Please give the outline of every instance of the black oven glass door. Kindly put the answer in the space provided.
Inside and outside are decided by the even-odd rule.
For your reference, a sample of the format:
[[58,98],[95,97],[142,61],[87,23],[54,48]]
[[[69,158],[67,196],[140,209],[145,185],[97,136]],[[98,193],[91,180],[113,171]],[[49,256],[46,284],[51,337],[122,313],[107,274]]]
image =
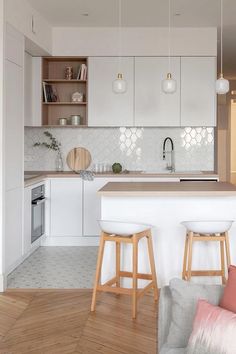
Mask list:
[[32,243],[44,234],[45,230],[45,201],[44,197],[39,199],[32,202],[32,232],[31,243]]

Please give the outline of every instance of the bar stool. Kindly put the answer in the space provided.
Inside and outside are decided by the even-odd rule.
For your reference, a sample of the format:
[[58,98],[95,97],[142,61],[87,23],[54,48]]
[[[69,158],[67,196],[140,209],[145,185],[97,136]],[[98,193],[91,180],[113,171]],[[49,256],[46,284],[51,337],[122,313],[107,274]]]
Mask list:
[[[184,256],[183,261],[183,266],[182,279],[186,280],[190,280],[192,276],[221,276],[223,285],[226,283],[225,270],[225,252],[226,254],[227,270],[231,262],[230,257],[230,248],[228,235],[228,231],[232,225],[233,221],[187,221],[180,223],[185,226],[187,230],[185,242]],[[201,241],[205,242],[212,241],[216,241],[220,242],[221,268],[220,270],[192,270],[192,261],[193,243],[196,241]]]
[[[154,298],[156,302],[158,298],[158,290],[155,267],[152,242],[151,226],[142,224],[131,223],[112,221],[100,221],[101,233],[96,272],[91,307],[91,311],[95,311],[96,301],[96,296],[98,291],[103,292],[109,292],[117,294],[126,294],[132,296],[132,317],[136,319],[137,311],[137,300],[153,287],[154,291]],[[113,241],[116,245],[116,275],[111,279],[102,285],[100,282],[104,250],[106,241]],[[138,242],[144,237],[146,237],[148,249],[151,274],[138,273]],[[132,244],[133,252],[133,269],[131,273],[120,269],[120,246],[122,242]],[[120,286],[120,277],[132,278],[132,288],[125,288]],[[145,288],[138,289],[138,279],[151,280]]]

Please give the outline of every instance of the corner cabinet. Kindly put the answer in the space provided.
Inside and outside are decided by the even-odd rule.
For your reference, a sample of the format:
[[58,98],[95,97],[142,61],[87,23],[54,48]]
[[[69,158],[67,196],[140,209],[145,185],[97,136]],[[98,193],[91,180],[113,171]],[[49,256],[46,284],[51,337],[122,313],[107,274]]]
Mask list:
[[[130,126],[134,126],[134,57],[123,57],[121,60],[119,65],[119,58],[115,57],[91,57],[88,64],[89,70],[88,97],[88,125],[98,127],[109,127]],[[123,94],[117,94],[113,92],[112,87],[113,80],[115,80],[119,71],[119,67],[121,72],[122,72],[127,83],[127,91]]]
[[181,126],[216,126],[216,95],[215,91],[216,69],[216,57],[182,57],[181,60]]
[[165,79],[168,72],[168,58],[164,57],[140,57],[135,59],[135,126],[148,126],[152,127],[171,126],[180,126],[180,57],[173,57],[171,60],[171,71],[177,83],[177,91],[173,94],[165,94],[162,90],[162,80]]

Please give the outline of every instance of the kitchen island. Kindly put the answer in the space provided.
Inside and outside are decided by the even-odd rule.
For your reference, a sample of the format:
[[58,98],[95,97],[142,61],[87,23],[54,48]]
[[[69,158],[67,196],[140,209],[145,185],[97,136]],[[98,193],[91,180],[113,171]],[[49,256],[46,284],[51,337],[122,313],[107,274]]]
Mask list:
[[[188,182],[129,182],[125,183],[119,182],[110,182],[97,192],[101,197],[102,220],[111,220],[146,223],[152,225],[154,253],[159,286],[167,285],[172,277],[181,277],[185,234],[185,228],[180,224],[184,220],[236,220],[236,188],[233,184],[218,182]],[[220,253],[218,243],[200,243],[194,244],[193,268],[204,269],[218,269],[220,265]],[[114,264],[115,254],[114,243],[106,244],[102,276],[102,281],[106,281],[114,275]],[[149,271],[145,240],[141,240],[139,248],[139,272],[144,273]],[[125,245],[122,254],[122,263],[121,268],[131,271],[132,261],[132,255],[130,245]],[[232,263],[236,264],[236,222],[229,231]],[[220,278],[199,278],[193,278],[194,281],[220,282]],[[124,285],[129,286],[129,280],[125,280]]]

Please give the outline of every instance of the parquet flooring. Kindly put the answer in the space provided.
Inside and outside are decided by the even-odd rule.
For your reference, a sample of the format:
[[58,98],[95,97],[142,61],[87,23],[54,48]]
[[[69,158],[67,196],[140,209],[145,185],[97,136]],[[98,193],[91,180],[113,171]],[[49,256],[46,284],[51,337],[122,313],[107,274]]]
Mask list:
[[127,296],[102,293],[98,295],[97,309],[95,313],[90,313],[91,295],[91,290],[85,289],[81,290],[10,290],[0,295],[0,354],[119,354],[157,354],[157,306],[153,300],[153,296],[146,295],[139,303],[137,320],[131,320],[131,299]]

